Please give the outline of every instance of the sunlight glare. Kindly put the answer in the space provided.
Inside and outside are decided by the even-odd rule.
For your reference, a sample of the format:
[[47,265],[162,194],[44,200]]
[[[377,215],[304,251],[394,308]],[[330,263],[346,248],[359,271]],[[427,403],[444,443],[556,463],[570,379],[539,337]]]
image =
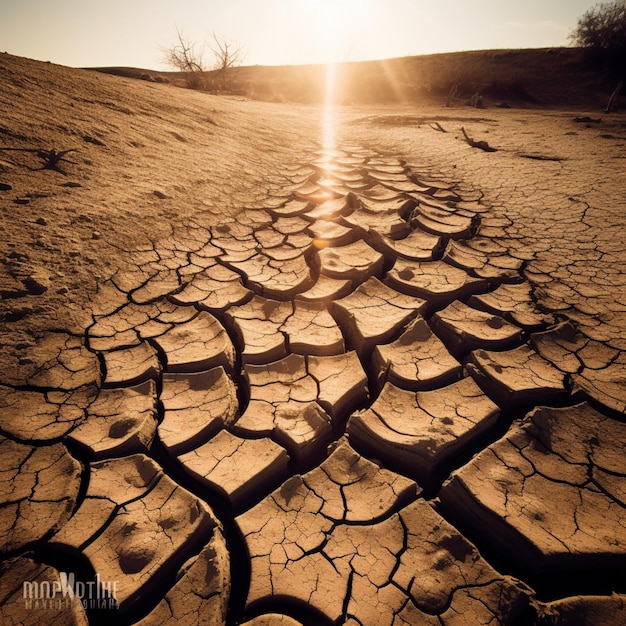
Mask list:
[[363,24],[363,20],[371,16],[372,0],[296,0],[294,4],[303,22],[303,26],[309,37],[313,39],[319,51],[318,56],[323,59],[326,66],[325,95],[321,124],[322,130],[322,142],[325,158],[329,159],[336,146],[336,133],[337,119],[335,107],[337,88],[337,63],[349,60],[351,49],[358,41],[360,28]]
[[345,61],[349,60],[351,48],[355,46],[360,35],[363,19],[370,15],[371,5],[372,0],[296,0],[295,4],[303,22],[303,27],[311,38],[315,41],[319,53],[315,55],[325,63]]
[[326,65],[325,99],[323,109],[323,119],[322,123],[323,131],[322,143],[324,152],[328,155],[335,149],[335,130],[336,122],[334,106],[336,71],[336,64],[331,62]]

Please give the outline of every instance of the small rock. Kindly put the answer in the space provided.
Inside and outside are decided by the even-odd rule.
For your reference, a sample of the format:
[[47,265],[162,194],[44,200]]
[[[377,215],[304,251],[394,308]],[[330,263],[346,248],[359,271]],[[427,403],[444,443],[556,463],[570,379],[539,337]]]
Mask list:
[[44,285],[34,277],[29,277],[22,281],[25,287],[31,295],[41,295],[47,290],[47,286]]
[[573,121],[577,123],[601,123],[601,118],[592,118],[588,116],[581,116],[579,117],[575,117]]
[[158,190],[154,190],[153,193],[156,197],[160,199],[165,199],[169,197],[164,193]]
[[44,226],[46,226],[48,223],[46,219],[42,217],[39,217],[36,221],[37,224]]
[[93,231],[92,235],[92,239],[94,240],[98,240],[101,238],[101,234],[100,232],[96,230],[97,231]]
[[0,181],[0,191],[8,191],[12,189],[12,187],[10,184],[6,183],[1,183]]
[[95,144],[93,145],[101,146],[105,146],[105,144],[100,140],[91,136],[87,135],[86,134],[83,138],[85,142]]

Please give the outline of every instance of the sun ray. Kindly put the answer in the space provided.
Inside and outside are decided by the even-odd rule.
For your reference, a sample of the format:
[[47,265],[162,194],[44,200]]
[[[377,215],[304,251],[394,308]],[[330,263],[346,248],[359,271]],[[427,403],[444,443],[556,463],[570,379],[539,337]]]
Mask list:
[[302,17],[303,23],[309,37],[314,39],[321,54],[320,58],[325,65],[325,94],[321,117],[322,144],[325,155],[330,155],[336,148],[337,116],[336,105],[340,88],[337,63],[347,60],[346,56],[354,44],[359,22],[371,7],[372,0],[296,0],[296,5]]

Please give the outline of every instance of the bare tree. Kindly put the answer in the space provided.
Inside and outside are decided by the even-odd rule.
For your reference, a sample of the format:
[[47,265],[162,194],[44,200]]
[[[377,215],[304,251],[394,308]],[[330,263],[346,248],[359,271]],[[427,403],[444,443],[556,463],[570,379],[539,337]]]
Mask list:
[[162,49],[164,58],[166,64],[175,69],[186,74],[187,87],[197,89],[204,87],[206,83],[204,59],[203,60],[204,52],[202,48],[199,51],[195,43],[186,39],[181,31],[177,26],[177,43],[170,47]]
[[207,88],[208,83],[207,68],[204,60],[205,48],[208,47],[213,57],[212,69],[217,75],[217,79],[222,87],[226,84],[227,70],[240,65],[245,55],[243,46],[234,43],[215,33],[211,33],[211,42],[200,47],[194,42],[185,38],[181,30],[177,27],[176,31],[177,37],[177,43],[169,47],[162,48],[165,63],[176,70],[184,73],[188,87],[196,89]]
[[217,71],[219,78],[223,86],[226,80],[227,70],[234,67],[238,67],[243,61],[245,54],[243,46],[227,40],[223,37],[213,32],[211,35],[211,42],[208,46],[212,53],[214,58],[214,62],[213,69]]

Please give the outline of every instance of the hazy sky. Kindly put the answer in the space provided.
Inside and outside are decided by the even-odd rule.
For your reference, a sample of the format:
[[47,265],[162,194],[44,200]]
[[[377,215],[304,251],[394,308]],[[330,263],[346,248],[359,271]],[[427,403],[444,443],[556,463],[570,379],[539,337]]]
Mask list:
[[245,48],[244,65],[262,64],[273,65],[325,62],[329,60],[352,61],[475,49],[547,47],[567,45],[569,34],[582,14],[597,4],[596,0],[100,0],[0,0],[0,51],[75,67],[112,66],[129,66],[164,70],[162,48],[174,44],[178,26],[187,40],[203,43],[213,31]]

